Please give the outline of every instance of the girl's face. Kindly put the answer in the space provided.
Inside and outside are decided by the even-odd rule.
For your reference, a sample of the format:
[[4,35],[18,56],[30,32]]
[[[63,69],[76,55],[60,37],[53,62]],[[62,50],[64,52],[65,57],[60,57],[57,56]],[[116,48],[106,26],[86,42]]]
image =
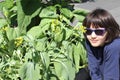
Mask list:
[[89,29],[88,27],[86,30],[86,36],[88,40],[93,47],[97,47],[102,46],[104,45],[106,41],[107,33],[105,29],[106,28],[100,28],[102,27],[95,28],[95,27],[91,25]]

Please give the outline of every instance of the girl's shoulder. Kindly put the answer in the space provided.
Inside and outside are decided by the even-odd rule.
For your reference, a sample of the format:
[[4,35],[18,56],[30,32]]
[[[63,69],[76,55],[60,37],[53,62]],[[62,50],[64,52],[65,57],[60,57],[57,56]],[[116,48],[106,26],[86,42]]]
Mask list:
[[106,45],[105,44],[104,50],[104,54],[105,56],[110,58],[110,56],[111,56],[115,58],[116,57],[120,57],[120,38],[117,38],[115,39],[110,43]]
[[119,37],[115,39],[110,43],[105,46],[106,48],[115,49],[120,49],[120,37]]

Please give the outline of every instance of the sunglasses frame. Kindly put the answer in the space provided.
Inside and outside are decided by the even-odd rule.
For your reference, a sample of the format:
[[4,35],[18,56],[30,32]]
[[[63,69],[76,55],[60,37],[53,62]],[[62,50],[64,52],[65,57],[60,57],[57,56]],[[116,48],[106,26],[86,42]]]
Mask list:
[[[94,32],[96,35],[101,36],[105,33],[106,29],[105,28],[95,29],[86,28],[86,30],[85,34],[88,35],[90,35]],[[88,29],[90,33],[88,34],[87,33]],[[102,31],[100,33],[96,32],[98,31]]]

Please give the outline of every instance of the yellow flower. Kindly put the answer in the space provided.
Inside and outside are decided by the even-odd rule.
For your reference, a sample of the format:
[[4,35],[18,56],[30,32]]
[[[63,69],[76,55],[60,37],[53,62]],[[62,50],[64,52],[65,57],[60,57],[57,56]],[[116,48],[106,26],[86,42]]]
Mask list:
[[21,37],[19,37],[15,39],[15,44],[17,47],[21,45],[23,41],[23,38]]
[[9,27],[4,27],[3,29],[5,32],[8,28]]
[[86,27],[84,26],[80,26],[79,29],[82,33],[85,33],[86,31]]
[[60,30],[59,23],[58,19],[56,19],[52,21],[51,27],[53,32],[59,32]]
[[56,28],[56,27],[59,23],[58,19],[56,19],[52,21],[51,26],[53,32],[55,32]]
[[9,28],[6,26],[5,26],[0,29],[0,30],[5,31]]
[[59,23],[58,19],[56,19],[52,21],[52,25],[57,26]]

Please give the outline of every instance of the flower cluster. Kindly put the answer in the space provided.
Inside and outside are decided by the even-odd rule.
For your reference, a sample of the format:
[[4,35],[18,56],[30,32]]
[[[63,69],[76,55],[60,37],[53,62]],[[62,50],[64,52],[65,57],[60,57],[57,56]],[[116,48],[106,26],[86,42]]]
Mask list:
[[82,33],[85,33],[86,31],[86,27],[84,26],[80,26],[79,29]]

